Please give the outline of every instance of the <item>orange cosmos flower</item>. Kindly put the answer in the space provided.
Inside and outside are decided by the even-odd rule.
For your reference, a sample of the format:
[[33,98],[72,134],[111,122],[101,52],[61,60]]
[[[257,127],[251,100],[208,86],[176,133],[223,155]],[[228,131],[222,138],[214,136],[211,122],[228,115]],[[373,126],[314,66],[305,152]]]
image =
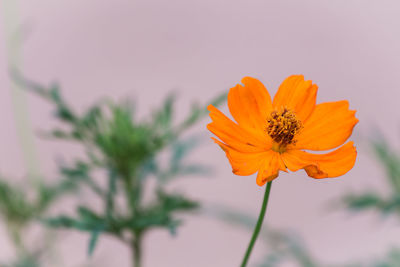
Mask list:
[[[258,172],[256,182],[261,186],[277,177],[280,171],[304,169],[310,177],[319,178],[337,177],[346,173],[354,166],[357,153],[352,141],[341,146],[350,136],[358,120],[355,116],[356,111],[350,110],[348,101],[341,101],[316,104],[317,86],[310,81],[305,81],[303,75],[291,75],[281,85],[273,100],[264,86],[259,80],[249,77],[242,78],[243,85],[239,84],[230,89],[228,96],[228,105],[230,112],[237,123],[232,121],[212,105],[208,106],[212,122],[206,127],[221,140],[213,139],[225,152],[235,174],[245,176]],[[331,152],[324,154],[314,154],[303,150],[311,150],[319,151],[331,149],[342,146]]]

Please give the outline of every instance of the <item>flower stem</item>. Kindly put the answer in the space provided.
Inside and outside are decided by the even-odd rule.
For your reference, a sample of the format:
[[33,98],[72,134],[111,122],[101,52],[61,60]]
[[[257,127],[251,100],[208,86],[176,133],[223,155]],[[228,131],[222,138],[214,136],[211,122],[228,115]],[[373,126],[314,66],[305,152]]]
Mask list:
[[254,230],[252,237],[249,244],[245,255],[242,262],[241,267],[245,267],[247,264],[249,258],[262,226],[263,220],[265,215],[269,197],[270,191],[272,185],[272,181],[271,181],[267,183],[267,184],[263,202],[257,223]]

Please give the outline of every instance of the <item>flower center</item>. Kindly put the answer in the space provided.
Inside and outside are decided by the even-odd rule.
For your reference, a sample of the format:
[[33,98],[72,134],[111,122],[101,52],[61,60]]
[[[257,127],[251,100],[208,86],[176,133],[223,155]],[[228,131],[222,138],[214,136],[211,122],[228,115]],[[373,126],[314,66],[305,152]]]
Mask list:
[[286,145],[293,144],[297,141],[293,139],[302,127],[303,127],[301,121],[297,118],[295,112],[285,107],[278,111],[276,110],[272,111],[267,121],[268,123],[266,131],[276,144],[273,144],[272,150],[282,153],[286,150]]

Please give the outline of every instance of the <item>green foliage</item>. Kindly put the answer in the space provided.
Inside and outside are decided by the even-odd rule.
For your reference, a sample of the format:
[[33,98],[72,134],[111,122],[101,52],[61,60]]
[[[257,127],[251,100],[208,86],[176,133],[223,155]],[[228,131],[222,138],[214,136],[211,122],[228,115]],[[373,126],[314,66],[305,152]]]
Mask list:
[[24,191],[20,188],[7,183],[3,180],[0,180],[0,209],[2,217],[8,221],[12,221],[16,224],[21,225],[26,223],[30,221],[32,217],[36,216],[35,210],[38,208],[37,205],[32,205],[29,200],[26,199],[26,195]]
[[[63,194],[75,189],[75,184],[69,180],[62,180],[59,184],[53,185],[47,185],[43,183],[39,183],[36,185],[25,188],[19,185],[13,185],[9,183],[4,179],[0,179],[0,214],[6,221],[16,225],[22,226],[27,224],[38,218],[46,211],[50,204]],[[33,195],[32,198],[28,196]]]
[[382,259],[380,259],[374,262],[372,266],[373,267],[393,267],[400,266],[400,250],[398,249],[393,249]]
[[10,264],[1,264],[0,262],[0,267],[40,267],[40,265],[34,257],[21,257],[21,258],[14,262]]
[[[301,239],[292,232],[274,229],[264,226],[260,233],[260,240],[266,248],[262,260],[253,266],[262,267],[272,267],[285,266],[284,264],[296,263],[295,266],[304,267],[312,267],[323,266],[313,258]],[[247,230],[251,233],[257,220],[257,218],[246,213],[238,212],[228,207],[212,205],[214,207],[205,209],[205,213],[235,226],[241,227]],[[239,254],[238,260],[240,260],[240,256]]]
[[40,242],[36,243],[34,248],[28,248],[24,238],[25,233],[29,226],[38,220],[59,197],[76,189],[74,181],[67,179],[61,179],[59,183],[52,185],[37,181],[35,184],[27,183],[23,186],[19,184],[12,184],[4,178],[0,180],[0,216],[4,221],[8,229],[8,233],[15,248],[17,256],[17,260],[10,264],[0,263],[0,266],[25,267],[34,267],[39,266],[38,256],[46,249],[46,241],[42,238]]
[[[341,200],[349,210],[359,212],[367,210],[375,210],[386,216],[391,215],[400,216],[400,154],[388,145],[387,141],[382,137],[371,141],[371,146],[375,157],[382,167],[385,172],[386,181],[388,185],[390,192],[389,194],[384,195],[378,192],[371,191],[358,194],[348,194],[343,196]],[[372,264],[365,264],[351,265],[354,266],[388,267],[400,266],[400,250],[396,248],[390,251],[386,256],[378,260],[374,260]]]
[[371,144],[374,154],[380,164],[383,168],[385,172],[390,191],[390,195],[383,195],[377,192],[367,192],[359,194],[351,194],[345,195],[342,199],[342,201],[349,210],[356,211],[361,211],[369,209],[374,209],[385,215],[394,214],[400,216],[400,155],[391,148],[383,138],[372,141]]
[[[140,258],[140,243],[145,233],[154,228],[164,228],[174,234],[181,223],[178,213],[195,211],[200,204],[181,194],[169,192],[165,187],[169,182],[178,177],[184,175],[209,173],[207,167],[185,163],[186,156],[198,143],[198,139],[194,138],[183,140],[179,138],[183,132],[208,113],[205,106],[193,105],[191,112],[180,124],[173,121],[175,96],[169,95],[159,109],[155,110],[147,120],[137,120],[134,115],[134,106],[130,103],[117,104],[110,102],[97,103],[81,115],[76,112],[64,101],[56,84],[47,88],[27,80],[15,73],[15,79],[24,87],[38,94],[52,103],[55,109],[55,115],[65,126],[51,131],[50,136],[61,140],[74,141],[83,147],[86,155],[72,164],[60,166],[60,172],[68,179],[88,188],[98,196],[103,204],[101,210],[86,206],[77,207],[75,215],[61,215],[43,220],[48,226],[70,228],[86,232],[90,235],[87,253],[92,254],[98,241],[102,234],[112,235],[130,246],[135,257]],[[148,180],[154,176],[157,180],[151,201],[143,201],[143,196],[149,185]],[[210,104],[218,105],[226,99],[226,93],[213,100]],[[168,164],[161,164],[160,154],[164,152],[169,155]],[[106,174],[107,183],[99,183],[99,173]],[[123,203],[116,204],[116,200],[122,198]]]

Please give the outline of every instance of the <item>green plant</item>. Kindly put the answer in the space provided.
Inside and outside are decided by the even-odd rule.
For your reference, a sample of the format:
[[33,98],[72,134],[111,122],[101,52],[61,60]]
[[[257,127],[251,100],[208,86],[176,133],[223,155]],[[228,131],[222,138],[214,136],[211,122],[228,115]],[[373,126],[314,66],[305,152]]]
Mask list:
[[[62,179],[57,183],[52,185],[39,181],[34,183],[18,184],[13,184],[3,177],[0,178],[0,216],[5,223],[12,243],[16,252],[16,260],[10,264],[0,263],[0,266],[39,266],[40,258],[44,252],[48,249],[48,245],[49,238],[41,238],[35,245],[35,247],[28,247],[25,236],[31,225],[38,221],[55,202],[58,198],[72,191],[76,190],[76,185],[74,179]],[[41,233],[45,236],[49,233]]]
[[350,193],[342,197],[342,202],[347,209],[354,211],[363,211],[369,209],[373,209],[378,211],[384,215],[394,214],[400,217],[400,155],[392,148],[388,144],[384,138],[380,138],[371,141],[371,147],[374,155],[386,173],[386,180],[389,186],[390,193],[387,195],[383,195],[375,191],[369,191],[359,194]]
[[[173,120],[173,106],[175,98],[172,94],[167,97],[160,109],[156,110],[149,119],[140,121],[135,118],[132,103],[115,104],[110,101],[95,104],[82,115],[77,114],[64,100],[57,85],[47,88],[27,80],[15,73],[15,79],[24,87],[48,100],[54,105],[56,117],[65,124],[66,128],[53,130],[50,134],[54,138],[76,142],[84,148],[85,156],[77,160],[73,164],[61,166],[62,175],[78,180],[80,186],[86,186],[103,202],[102,209],[81,205],[77,206],[75,215],[61,215],[43,220],[51,227],[64,227],[87,232],[91,235],[88,244],[88,253],[92,254],[100,235],[105,234],[113,236],[130,247],[134,266],[141,267],[142,242],[148,232],[155,228],[164,228],[174,234],[181,222],[176,213],[193,211],[198,208],[199,203],[181,194],[167,190],[166,185],[177,176],[205,172],[206,168],[198,165],[187,164],[183,159],[196,143],[194,139],[182,140],[178,137],[207,113],[206,108],[195,105],[187,118],[176,125]],[[157,181],[151,200],[146,202],[143,197],[151,177],[155,177]],[[170,156],[168,164],[164,168],[159,157],[162,152],[169,152]],[[225,100],[225,93],[210,103],[217,105]],[[107,180],[106,186],[101,186],[99,173],[103,173]],[[123,199],[122,203],[115,201],[118,197]]]

